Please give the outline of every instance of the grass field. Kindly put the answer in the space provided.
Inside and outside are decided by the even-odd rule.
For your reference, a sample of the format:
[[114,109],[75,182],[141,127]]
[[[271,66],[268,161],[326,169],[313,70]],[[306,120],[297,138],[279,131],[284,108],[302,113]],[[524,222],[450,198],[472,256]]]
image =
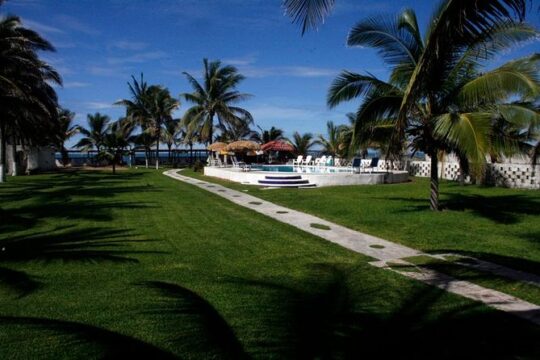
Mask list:
[[[265,190],[259,187],[234,183],[214,178],[204,178],[240,190],[248,190],[250,194],[278,204],[313,214],[348,227],[428,252],[450,252],[473,256],[540,275],[540,190],[522,190],[476,186],[461,186],[457,183],[445,181],[441,182],[441,203],[444,211],[435,212],[429,211],[429,178],[413,178],[412,182],[401,184],[366,186],[341,186],[310,189],[289,189]],[[203,178],[203,175],[186,169],[182,174]]]
[[[366,264],[367,258],[238,206],[205,191],[163,176],[160,172],[139,170],[117,173],[79,172],[15,178],[0,186],[0,358],[98,358],[124,355],[171,358],[386,358],[538,358],[540,354],[540,328],[519,319]],[[306,192],[249,190],[255,195],[301,209],[315,206],[320,216],[374,231],[394,218],[406,217],[384,233],[392,234],[409,219],[423,216],[426,228],[436,218],[440,237],[435,247],[430,240],[436,230],[405,228],[399,242],[414,243],[433,250],[450,247],[536,263],[539,249],[533,237],[539,228],[530,212],[538,198],[526,192],[523,210],[496,220],[475,210],[450,210],[441,214],[426,214],[423,202],[417,201],[422,183],[388,187],[394,210],[378,208],[378,215],[353,208],[377,209],[375,199],[385,194],[374,187],[311,190]],[[494,250],[484,241],[469,248],[442,237],[451,231],[448,222],[469,217],[484,231],[493,224]],[[523,227],[520,233],[533,238],[502,240],[503,226]],[[457,234],[482,232],[464,229],[468,222],[454,222]],[[323,210],[339,203],[351,205],[342,209]],[[468,188],[471,197],[483,189]]]

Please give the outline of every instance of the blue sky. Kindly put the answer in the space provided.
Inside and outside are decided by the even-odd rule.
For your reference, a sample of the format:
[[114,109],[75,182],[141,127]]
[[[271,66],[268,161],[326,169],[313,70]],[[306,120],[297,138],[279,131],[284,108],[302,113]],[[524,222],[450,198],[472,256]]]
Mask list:
[[[326,92],[333,78],[343,69],[359,72],[367,71],[385,79],[389,71],[373,50],[365,48],[349,48],[344,44],[349,28],[366,16],[394,13],[405,7],[412,7],[416,10],[420,25],[423,29],[436,2],[431,0],[401,1],[338,0],[334,13],[318,31],[301,36],[299,29],[284,16],[280,0],[61,0],[9,0],[1,12],[19,15],[27,26],[38,31],[54,44],[58,52],[43,54],[44,58],[58,69],[64,80],[64,88],[57,88],[61,104],[76,113],[76,123],[85,124],[87,113],[102,112],[115,119],[124,114],[124,108],[112,105],[117,100],[129,96],[127,85],[131,75],[138,75],[142,72],[149,83],[167,86],[175,96],[191,90],[181,72],[186,71],[196,76],[202,71],[202,58],[217,59],[236,66],[247,78],[239,89],[254,96],[242,105],[252,113],[256,124],[265,129],[275,126],[285,129],[289,136],[293,131],[323,133],[328,119],[338,123],[345,122],[345,114],[355,109],[358,103],[348,103],[331,110],[326,107]],[[495,60],[495,65],[508,59],[540,51],[540,44],[536,41]],[[528,20],[539,27],[538,10],[539,2],[534,0]],[[176,116],[180,117],[190,104],[182,104]]]

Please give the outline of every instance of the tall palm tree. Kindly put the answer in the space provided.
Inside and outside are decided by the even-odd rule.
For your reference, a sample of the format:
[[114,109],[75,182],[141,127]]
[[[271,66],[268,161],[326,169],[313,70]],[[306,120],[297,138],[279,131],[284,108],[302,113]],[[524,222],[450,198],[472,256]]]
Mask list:
[[280,140],[284,139],[284,131],[281,129],[273,126],[268,130],[263,130],[260,126],[256,126],[258,127],[260,131],[254,139],[264,144],[265,143],[276,140]]
[[61,79],[58,73],[49,65],[40,59],[38,51],[54,51],[54,47],[37,33],[22,26],[19,18],[14,15],[0,18],[0,182],[4,181],[6,166],[6,154],[7,142],[10,141],[14,152],[16,144],[40,144],[53,143],[55,126],[54,122],[57,117],[57,109],[58,105],[56,93],[51,84],[61,84]]
[[125,106],[126,110],[126,116],[139,126],[141,130],[141,134],[137,137],[136,148],[140,149],[144,149],[145,159],[145,167],[149,168],[149,158],[152,144],[150,140],[154,139],[151,116],[149,109],[150,87],[144,79],[144,76],[141,72],[139,81],[133,76],[131,76],[132,82],[127,83],[129,91],[131,96],[130,99],[123,99],[116,102],[115,104]]
[[298,155],[306,155],[310,148],[316,144],[316,143],[313,139],[313,135],[310,133],[300,134],[299,132],[295,132],[292,139],[292,143],[295,149],[295,153]]
[[[474,1],[468,2],[446,1],[436,10],[424,41],[420,33],[414,11],[408,9],[392,18],[379,17],[369,18],[357,24],[349,33],[348,44],[352,46],[367,46],[376,48],[385,62],[393,68],[388,83],[369,74],[362,75],[344,71],[334,82],[329,90],[328,102],[331,107],[359,96],[365,96],[357,114],[355,134],[362,134],[367,129],[383,132],[391,126],[392,132],[387,155],[399,156],[408,140],[413,150],[420,150],[431,156],[431,186],[430,205],[433,210],[438,209],[438,155],[440,151],[459,151],[476,166],[481,166],[489,149],[490,119],[499,111],[501,103],[509,94],[520,94],[524,96],[537,92],[537,76],[534,72],[535,58],[525,59],[482,74],[479,67],[484,61],[520,42],[537,36],[536,29],[517,21],[510,15],[515,14],[520,21],[523,17],[524,3],[520,1]],[[514,114],[523,111],[514,105]],[[447,54],[442,58],[437,52]],[[440,48],[434,47],[434,43],[439,44]]]
[[134,146],[133,150],[135,151],[139,150],[143,150],[145,155],[145,167],[148,168],[149,166],[149,160],[152,150],[151,148],[155,141],[155,136],[151,133],[150,129],[144,129],[138,134],[134,136],[133,142],[135,146]]
[[177,145],[181,140],[183,134],[183,130],[180,123],[180,119],[171,119],[166,119],[162,132],[161,137],[161,141],[167,145],[168,151],[168,160],[170,164],[172,160],[171,158],[172,147]]
[[87,114],[87,128],[80,126],[78,128],[78,132],[83,136],[77,143],[75,147],[86,151],[94,149],[99,153],[102,149],[103,144],[105,136],[109,128],[110,118],[106,115],[100,114],[98,111],[96,114]]
[[331,121],[327,121],[327,136],[319,135],[318,138],[317,143],[323,146],[323,151],[328,154],[334,156],[338,156],[342,157],[346,156],[348,149],[350,145],[347,141],[346,135],[348,130],[349,129],[347,125],[336,125]]
[[183,136],[183,140],[182,142],[183,144],[188,146],[189,147],[190,155],[190,161],[189,159],[190,164],[193,164],[193,147],[194,143],[200,142],[199,133],[198,135],[197,129],[191,129],[190,131],[182,119],[181,121],[181,127]]
[[[171,96],[169,90],[161,86],[151,85],[148,90],[147,107],[151,122],[151,131],[155,138],[156,148],[156,169],[159,169],[159,144],[162,138],[162,128],[165,122],[172,120],[172,113],[180,106],[180,102]],[[169,150],[169,157],[170,155],[170,148]]]
[[283,3],[286,15],[292,18],[293,22],[302,24],[301,25],[303,35],[308,29],[316,28],[318,24],[322,23],[332,10],[335,4],[335,0],[284,0]]
[[135,128],[133,121],[128,118],[122,118],[111,124],[104,135],[98,156],[98,158],[108,160],[112,166],[112,173],[116,174],[116,167],[129,146],[129,144],[132,139],[132,135]]
[[69,158],[68,151],[65,146],[66,141],[67,141],[76,134],[78,133],[79,129],[77,125],[73,125],[73,121],[75,117],[75,113],[71,112],[70,110],[63,108],[58,111],[58,123],[59,127],[57,135],[58,142],[58,146],[61,152],[63,165],[66,166],[69,162]]
[[242,119],[238,122],[233,123],[226,126],[224,123],[224,126],[217,126],[221,133],[215,140],[225,142],[230,142],[240,140],[251,140],[258,141],[258,133],[251,128],[249,120]]
[[250,95],[238,91],[237,86],[244,80],[244,76],[242,76],[234,66],[222,66],[221,61],[214,61],[210,62],[206,59],[203,59],[203,82],[199,83],[195,77],[186,72],[183,72],[194,91],[190,93],[185,93],[181,95],[186,101],[194,105],[187,110],[184,116],[184,121],[188,131],[196,131],[199,135],[199,140],[210,144],[213,140],[215,120],[222,129],[242,122],[246,121],[251,124],[254,121],[251,115],[247,110],[233,105],[248,98]]

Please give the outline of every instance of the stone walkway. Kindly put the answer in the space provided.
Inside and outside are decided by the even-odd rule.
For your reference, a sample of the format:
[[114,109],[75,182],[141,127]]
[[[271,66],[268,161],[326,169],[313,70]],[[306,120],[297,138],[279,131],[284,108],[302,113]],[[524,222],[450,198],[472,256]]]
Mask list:
[[495,290],[484,288],[478,285],[449,276],[420,266],[416,266],[417,271],[402,271],[395,267],[390,267],[389,264],[401,264],[415,266],[402,259],[418,255],[433,256],[417,250],[376,237],[353,230],[309,214],[287,208],[235,190],[217,184],[196,179],[178,174],[179,169],[164,171],[166,176],[201,188],[224,198],[236,204],[250,209],[279,221],[285,223],[356,252],[375,258],[370,264],[377,267],[394,271],[408,277],[485,304],[489,306],[519,316],[540,326],[540,306],[525,301]]

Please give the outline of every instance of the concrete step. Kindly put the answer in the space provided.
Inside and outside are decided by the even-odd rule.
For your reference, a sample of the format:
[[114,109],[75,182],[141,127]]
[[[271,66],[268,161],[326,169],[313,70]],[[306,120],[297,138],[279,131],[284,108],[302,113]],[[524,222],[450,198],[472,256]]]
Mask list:
[[273,179],[271,180],[259,180],[258,183],[261,184],[268,185],[266,184],[281,185],[295,185],[308,184],[309,180],[302,179],[298,180],[290,179]]
[[316,184],[313,184],[307,183],[305,184],[261,184],[268,188],[312,188],[316,187]]
[[273,175],[271,176],[265,176],[265,179],[273,180],[276,179],[282,180],[280,179],[298,180],[303,178],[299,175]]

